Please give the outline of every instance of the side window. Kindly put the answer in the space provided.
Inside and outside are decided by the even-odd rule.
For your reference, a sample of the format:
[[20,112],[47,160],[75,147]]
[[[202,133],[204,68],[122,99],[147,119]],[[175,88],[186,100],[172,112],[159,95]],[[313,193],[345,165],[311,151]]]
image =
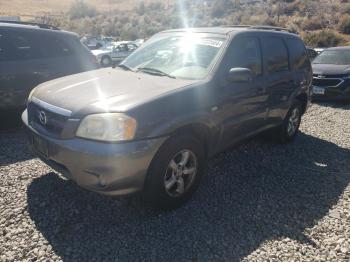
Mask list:
[[301,40],[295,39],[287,39],[287,44],[290,51],[290,57],[291,65],[294,70],[299,70],[304,69],[309,67],[309,59],[307,51],[304,45]]
[[8,44],[6,35],[2,32],[0,32],[0,62],[7,61],[8,59],[8,54],[10,50],[9,51],[9,46]]
[[128,44],[127,47],[128,47],[128,51],[133,51],[137,48],[132,44]]
[[73,49],[63,40],[65,39],[61,39],[58,37],[50,35],[42,35],[41,38],[42,51],[43,51],[45,57],[50,58],[61,57],[65,57],[73,55],[74,53]]
[[262,62],[259,41],[256,37],[243,37],[241,38],[234,39],[230,48],[231,52],[231,59],[230,63],[231,67],[239,67],[248,68],[252,71],[255,76],[262,75]]
[[288,53],[287,49],[282,39],[278,37],[263,37],[262,40],[262,48],[263,52],[264,60],[266,64],[267,68],[266,68],[268,73],[274,73],[276,72],[289,71]]
[[6,31],[0,34],[2,38],[7,39],[7,45],[5,40],[5,42],[2,46],[2,52],[5,52],[4,56],[8,61],[23,60],[27,60],[36,59],[40,58],[40,50],[36,35],[30,32],[22,32],[18,31],[10,32]]

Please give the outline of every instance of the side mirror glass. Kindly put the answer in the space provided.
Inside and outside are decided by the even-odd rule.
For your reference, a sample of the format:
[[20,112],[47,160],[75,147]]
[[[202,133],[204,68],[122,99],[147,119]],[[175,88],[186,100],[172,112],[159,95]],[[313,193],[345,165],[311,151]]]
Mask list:
[[231,68],[229,71],[228,76],[228,80],[231,82],[248,82],[252,81],[253,77],[253,74],[251,70],[247,68],[242,68],[236,67],[238,68]]

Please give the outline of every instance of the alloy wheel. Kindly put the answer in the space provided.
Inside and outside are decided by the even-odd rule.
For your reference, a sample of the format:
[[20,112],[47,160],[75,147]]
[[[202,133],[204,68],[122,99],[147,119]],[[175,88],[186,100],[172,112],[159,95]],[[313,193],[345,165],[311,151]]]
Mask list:
[[176,154],[171,160],[168,165],[164,178],[164,184],[165,190],[170,197],[179,197],[185,194],[189,189],[192,185],[195,179],[197,172],[197,159],[195,155],[192,151],[188,150],[182,150]]
[[299,126],[300,122],[300,112],[299,108],[295,107],[292,111],[288,120],[287,131],[288,136],[293,136],[296,132]]

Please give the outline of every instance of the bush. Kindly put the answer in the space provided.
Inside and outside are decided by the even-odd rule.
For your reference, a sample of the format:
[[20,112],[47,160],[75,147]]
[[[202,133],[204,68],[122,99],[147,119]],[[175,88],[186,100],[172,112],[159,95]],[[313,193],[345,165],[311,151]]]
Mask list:
[[350,16],[345,16],[347,17],[342,18],[339,24],[339,28],[340,32],[344,33],[345,34],[350,34]]
[[319,30],[324,28],[325,26],[321,20],[321,19],[316,17],[314,18],[306,19],[304,22],[304,24],[302,26],[304,30]]
[[89,5],[82,0],[77,0],[77,1],[73,3],[69,11],[69,15],[71,19],[77,19],[87,17],[92,17],[97,15],[97,11],[95,7]]
[[340,36],[332,31],[328,30],[321,30],[323,31],[307,33],[304,37],[304,39],[305,43],[309,46],[318,47],[328,47],[337,46],[345,43],[345,39]]

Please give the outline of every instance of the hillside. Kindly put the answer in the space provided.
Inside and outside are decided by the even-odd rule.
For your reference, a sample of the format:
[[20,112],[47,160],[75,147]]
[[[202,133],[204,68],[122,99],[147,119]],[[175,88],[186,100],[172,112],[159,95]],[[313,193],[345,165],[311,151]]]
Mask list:
[[[41,15],[44,13],[49,13],[53,15],[67,12],[71,6],[76,0],[0,0],[0,15],[15,15],[34,16]],[[95,7],[99,11],[101,12],[113,10],[130,10],[136,6],[141,0],[86,0],[86,4],[87,3]],[[143,2],[147,3],[153,0],[147,0]]]
[[22,19],[29,20],[44,21],[59,26],[64,29],[74,31],[82,35],[87,34],[99,34],[113,36],[119,39],[132,39],[144,37],[148,37],[157,32],[165,29],[183,27],[213,26],[243,24],[260,24],[286,27],[300,34],[309,45],[316,46],[331,46],[349,44],[350,38],[350,5],[349,0],[161,0],[87,0],[83,1],[69,0],[58,1],[54,0],[0,0],[0,15],[21,15]]

